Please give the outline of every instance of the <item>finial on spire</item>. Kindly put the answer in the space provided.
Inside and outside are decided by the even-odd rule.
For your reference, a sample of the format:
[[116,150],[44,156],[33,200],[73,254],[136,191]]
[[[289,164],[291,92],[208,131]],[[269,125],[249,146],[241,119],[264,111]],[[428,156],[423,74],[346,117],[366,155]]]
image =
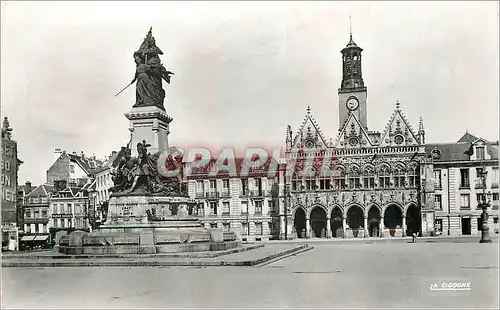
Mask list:
[[311,110],[310,106],[308,106],[306,110],[308,115],[309,115]]
[[396,105],[396,110],[400,110],[400,104],[399,100],[397,100]]
[[349,24],[350,36],[350,40],[352,40],[352,26],[351,13],[349,13]]
[[423,118],[421,117],[420,116],[419,123],[419,132],[423,132],[424,130]]

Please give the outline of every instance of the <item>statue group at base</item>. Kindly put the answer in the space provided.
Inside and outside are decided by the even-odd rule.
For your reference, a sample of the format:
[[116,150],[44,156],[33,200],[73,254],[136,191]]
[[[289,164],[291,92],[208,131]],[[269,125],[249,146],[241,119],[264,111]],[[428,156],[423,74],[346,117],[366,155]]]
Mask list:
[[165,177],[160,174],[158,170],[158,161],[161,153],[149,154],[146,147],[151,146],[144,141],[137,144],[138,157],[131,157],[131,151],[129,147],[123,147],[124,154],[120,161],[118,166],[111,171],[112,179],[114,185],[110,190],[113,196],[134,195],[138,194],[187,197],[188,195],[185,187],[182,183],[182,156],[178,155],[174,157],[169,153],[164,164],[167,170],[175,170],[179,171],[177,177]]

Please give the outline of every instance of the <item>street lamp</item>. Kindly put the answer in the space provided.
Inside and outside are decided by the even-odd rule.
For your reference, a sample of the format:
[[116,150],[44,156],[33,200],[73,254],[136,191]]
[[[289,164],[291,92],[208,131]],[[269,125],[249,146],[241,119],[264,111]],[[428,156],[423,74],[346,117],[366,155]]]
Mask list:
[[482,225],[481,229],[482,229],[481,239],[480,239],[479,243],[490,243],[492,242],[489,236],[489,228],[487,223],[488,219],[487,206],[488,208],[489,204],[486,200],[486,180],[487,172],[484,166],[480,174],[482,180],[483,186],[483,193],[482,202],[479,204],[482,209],[481,219]]
[[290,202],[290,184],[288,183],[286,184],[285,185],[285,208],[284,212],[285,216],[285,240],[287,240],[288,232],[288,210]]
[[[249,226],[249,202],[251,202],[247,200],[247,208],[246,213],[247,229],[247,243],[249,240],[250,231]],[[245,191],[247,196],[249,196],[249,189],[248,186],[245,187],[246,191]]]

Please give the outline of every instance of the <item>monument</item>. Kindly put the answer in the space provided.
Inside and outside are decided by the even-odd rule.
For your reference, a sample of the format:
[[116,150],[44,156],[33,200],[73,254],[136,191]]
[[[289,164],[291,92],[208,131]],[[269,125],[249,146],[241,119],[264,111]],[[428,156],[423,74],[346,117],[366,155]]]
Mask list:
[[182,180],[182,153],[176,148],[169,148],[168,143],[169,125],[173,119],[167,115],[164,105],[165,95],[162,81],[170,82],[170,77],[173,73],[165,69],[158,56],[164,53],[157,47],[151,28],[139,49],[133,54],[136,66],[135,78],[122,91],[131,85],[136,83],[136,100],[130,112],[124,115],[129,119],[130,140],[127,146],[122,148],[124,152],[119,164],[112,172],[114,185],[108,205],[106,222],[90,234],[82,232],[75,232],[67,236],[61,236],[56,249],[60,252],[68,254],[141,254],[219,250],[229,249],[239,245],[234,232],[223,232],[219,229],[204,229],[197,217],[199,205],[196,200],[189,198],[186,187]]

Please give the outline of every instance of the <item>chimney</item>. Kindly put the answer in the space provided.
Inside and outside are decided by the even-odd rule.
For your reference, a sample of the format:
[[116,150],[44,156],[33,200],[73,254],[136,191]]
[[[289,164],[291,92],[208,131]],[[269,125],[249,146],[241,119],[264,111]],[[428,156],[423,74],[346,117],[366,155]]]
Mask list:
[[26,181],[25,184],[25,192],[26,194],[30,192],[31,192],[32,184],[30,181]]
[[84,159],[85,159],[85,155],[83,151],[81,151],[81,158]]
[[63,152],[62,151],[60,148],[55,148],[53,156],[53,162],[57,161]]
[[73,151],[72,153],[73,155],[77,155],[76,151]]

